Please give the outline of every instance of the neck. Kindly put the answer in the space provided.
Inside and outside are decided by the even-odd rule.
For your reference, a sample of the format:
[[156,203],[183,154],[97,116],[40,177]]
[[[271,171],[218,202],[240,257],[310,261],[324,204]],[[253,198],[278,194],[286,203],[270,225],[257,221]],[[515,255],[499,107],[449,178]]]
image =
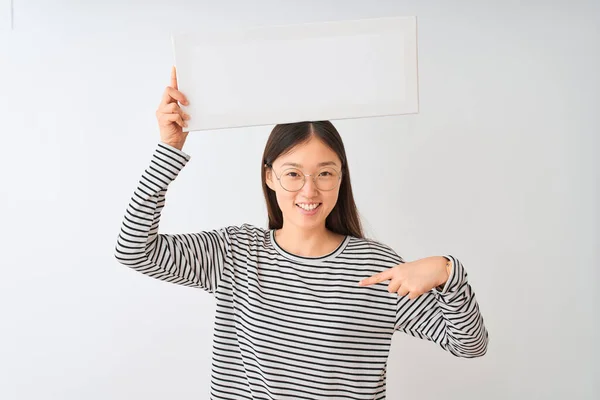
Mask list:
[[306,229],[291,225],[286,225],[284,222],[284,226],[280,229],[275,231],[275,237],[278,245],[286,251],[299,256],[308,257],[318,257],[326,255],[334,251],[345,237],[328,230],[325,225],[317,227],[313,229]]

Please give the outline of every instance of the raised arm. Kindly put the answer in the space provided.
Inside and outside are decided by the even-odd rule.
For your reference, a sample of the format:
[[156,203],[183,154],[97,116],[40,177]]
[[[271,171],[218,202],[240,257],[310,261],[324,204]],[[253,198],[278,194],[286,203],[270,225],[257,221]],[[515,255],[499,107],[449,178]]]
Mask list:
[[155,149],[148,167],[144,172],[125,212],[115,249],[115,256],[119,262],[153,278],[187,286],[202,288],[213,293],[217,288],[222,276],[235,227],[231,227],[213,231],[187,234],[158,234],[161,213],[165,205],[165,197],[168,186],[176,177],[191,157],[182,150],[187,134],[181,130],[189,116],[183,113],[178,103],[187,104],[186,98],[177,88],[177,79],[173,68],[171,78],[171,85],[166,88],[156,115],[159,123],[161,140]]
[[215,292],[222,275],[231,238],[235,228],[231,227],[213,231],[185,234],[158,234],[161,213],[164,207],[167,188],[190,158],[190,156],[175,148],[160,142],[155,149],[149,166],[144,172],[125,212],[115,249],[115,256],[119,262],[153,278],[187,286],[202,288],[210,292]]

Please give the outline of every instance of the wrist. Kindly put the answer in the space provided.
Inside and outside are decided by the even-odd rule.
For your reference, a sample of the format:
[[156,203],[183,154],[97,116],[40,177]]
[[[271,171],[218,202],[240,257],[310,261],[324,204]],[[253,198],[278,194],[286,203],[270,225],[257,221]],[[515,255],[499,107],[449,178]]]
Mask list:
[[174,143],[176,142],[162,142],[165,144],[172,147],[177,149],[181,151],[184,143],[182,142]]

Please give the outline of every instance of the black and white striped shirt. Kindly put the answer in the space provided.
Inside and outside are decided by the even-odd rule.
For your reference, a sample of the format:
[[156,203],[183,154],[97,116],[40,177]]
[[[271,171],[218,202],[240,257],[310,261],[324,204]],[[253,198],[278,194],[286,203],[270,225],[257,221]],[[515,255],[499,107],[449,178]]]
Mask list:
[[347,236],[336,250],[326,256],[315,258],[300,257],[286,252],[275,242],[273,231],[246,224],[190,234],[158,234],[158,228],[167,188],[191,157],[182,151],[159,142],[126,210],[115,251],[119,262],[153,278],[206,290],[216,296],[217,312],[214,326],[211,399],[385,399],[387,361],[393,333],[399,331],[434,342],[457,357],[476,357],[484,355],[487,349],[488,334],[462,264],[451,255],[445,256],[453,263],[452,274],[442,290],[434,289],[413,300],[387,292],[387,282],[365,287],[357,286],[360,280],[405,261],[389,247],[374,241]]

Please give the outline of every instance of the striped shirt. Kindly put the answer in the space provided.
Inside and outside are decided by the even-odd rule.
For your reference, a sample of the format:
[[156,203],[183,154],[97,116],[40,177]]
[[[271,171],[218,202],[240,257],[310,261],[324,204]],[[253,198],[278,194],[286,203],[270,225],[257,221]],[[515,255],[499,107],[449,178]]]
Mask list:
[[210,394],[213,399],[385,399],[387,361],[393,334],[397,331],[434,342],[457,357],[479,357],[487,352],[488,334],[462,264],[453,255],[444,256],[453,263],[452,273],[443,288],[436,288],[413,300],[388,291],[386,282],[364,287],[358,285],[359,280],[404,262],[390,247],[375,241],[347,236],[335,251],[322,257],[302,257],[287,252],[276,243],[273,231],[246,224],[190,234],[158,234],[158,228],[167,188],[191,157],[183,151],[159,142],[127,208],[117,240],[115,254],[119,262],[153,278],[186,286],[201,288],[215,296],[217,309],[214,328]]

